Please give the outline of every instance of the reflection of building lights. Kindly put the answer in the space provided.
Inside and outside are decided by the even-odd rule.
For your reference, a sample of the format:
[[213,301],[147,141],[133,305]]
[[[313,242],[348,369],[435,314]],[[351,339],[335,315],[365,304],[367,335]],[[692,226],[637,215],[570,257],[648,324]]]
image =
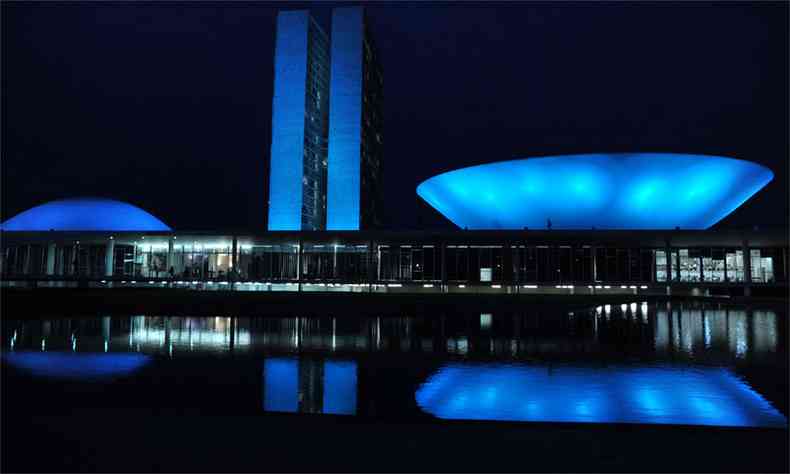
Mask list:
[[480,315],[480,325],[481,329],[487,329],[491,328],[492,324],[492,314],[488,313],[483,313],[481,314]]

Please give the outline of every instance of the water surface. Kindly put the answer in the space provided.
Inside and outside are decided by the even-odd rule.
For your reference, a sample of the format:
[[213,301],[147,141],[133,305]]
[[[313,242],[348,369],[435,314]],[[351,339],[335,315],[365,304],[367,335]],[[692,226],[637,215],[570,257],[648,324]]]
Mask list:
[[3,329],[3,410],[58,414],[104,410],[134,413],[263,414],[272,412],[356,417],[367,420],[396,419],[438,424],[442,420],[471,420],[521,422],[625,423],[787,428],[787,366],[786,315],[776,309],[637,302],[578,311],[526,308],[522,313],[464,313],[372,318],[348,315],[302,318],[116,316],[73,318],[56,317],[6,320]]

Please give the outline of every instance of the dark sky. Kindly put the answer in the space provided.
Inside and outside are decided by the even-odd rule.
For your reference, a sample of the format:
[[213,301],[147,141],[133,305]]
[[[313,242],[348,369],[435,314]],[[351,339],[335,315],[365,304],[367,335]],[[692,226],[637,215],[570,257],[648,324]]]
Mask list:
[[[665,151],[721,155],[748,159],[772,168],[777,178],[723,222],[722,226],[788,226],[788,3],[581,3],[492,3],[370,4],[368,10],[385,73],[385,202],[391,228],[448,226],[447,222],[418,200],[415,185],[432,175],[458,167],[519,157],[591,152]],[[306,4],[230,3],[2,3],[2,219],[51,199],[74,196],[104,196],[131,202],[157,215],[176,229],[265,228],[275,21],[277,8],[297,8]],[[317,3],[313,11],[328,30],[330,3]]]

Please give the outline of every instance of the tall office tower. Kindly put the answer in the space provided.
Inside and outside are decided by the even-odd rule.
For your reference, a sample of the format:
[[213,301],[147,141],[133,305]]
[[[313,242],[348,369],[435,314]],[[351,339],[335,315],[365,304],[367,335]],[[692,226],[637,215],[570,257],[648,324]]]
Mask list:
[[374,228],[381,226],[382,196],[383,73],[362,7],[334,8],[332,18],[332,58],[330,91],[328,188],[327,209],[327,230],[354,230]]
[[326,226],[327,145],[329,86],[329,43],[326,34],[307,11],[283,11],[278,14],[274,66],[274,93],[272,111],[272,135],[270,169],[268,230],[323,230]]

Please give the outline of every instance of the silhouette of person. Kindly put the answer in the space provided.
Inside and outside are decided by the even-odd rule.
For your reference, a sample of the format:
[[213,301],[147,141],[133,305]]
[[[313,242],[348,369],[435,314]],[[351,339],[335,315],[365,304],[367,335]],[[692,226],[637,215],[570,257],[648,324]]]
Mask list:
[[550,218],[548,218],[547,221],[547,226],[548,230],[551,230],[552,228],[552,222]]

